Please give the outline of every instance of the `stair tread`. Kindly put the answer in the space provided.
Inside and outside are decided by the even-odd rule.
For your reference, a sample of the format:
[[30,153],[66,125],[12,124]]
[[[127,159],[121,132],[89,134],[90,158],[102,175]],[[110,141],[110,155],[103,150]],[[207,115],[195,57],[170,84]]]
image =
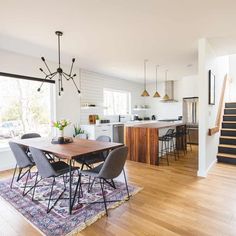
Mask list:
[[225,114],[222,116],[236,116],[236,114]]
[[232,148],[236,148],[236,145],[226,144],[219,144],[219,147]]
[[220,136],[220,138],[227,139],[236,139],[236,137],[234,136]]
[[223,128],[220,130],[225,131],[236,131],[236,127],[235,129],[229,128]]
[[236,159],[236,155],[232,154],[222,153],[218,153],[217,156],[221,157],[234,158]]
[[232,123],[236,123],[236,121],[222,121],[222,123],[230,123],[228,124]]

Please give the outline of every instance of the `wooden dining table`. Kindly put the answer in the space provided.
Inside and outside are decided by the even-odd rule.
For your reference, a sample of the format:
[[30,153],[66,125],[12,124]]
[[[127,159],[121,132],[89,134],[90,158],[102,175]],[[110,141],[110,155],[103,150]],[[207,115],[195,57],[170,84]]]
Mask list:
[[77,158],[86,155],[114,149],[123,146],[123,143],[103,142],[99,141],[89,140],[74,138],[73,142],[65,144],[52,144],[50,138],[33,138],[29,139],[15,139],[11,141],[27,147],[31,147],[39,149],[47,153],[55,155],[59,158],[67,160],[69,165],[69,212],[71,215],[73,206],[72,195],[72,183],[73,179],[72,174],[72,162],[75,157]]

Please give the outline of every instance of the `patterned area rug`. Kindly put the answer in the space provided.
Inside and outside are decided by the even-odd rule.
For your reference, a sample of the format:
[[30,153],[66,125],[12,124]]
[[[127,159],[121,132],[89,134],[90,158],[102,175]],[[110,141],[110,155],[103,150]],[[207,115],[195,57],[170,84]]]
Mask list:
[[[79,202],[77,196],[73,209],[72,215],[69,215],[68,210],[68,198],[69,192],[66,190],[62,197],[65,199],[60,199],[52,210],[48,214],[46,213],[47,205],[49,196],[52,180],[48,179],[42,180],[38,185],[35,192],[35,201],[31,201],[32,194],[31,190],[26,196],[22,196],[24,180],[17,182],[19,183],[14,182],[13,189],[10,189],[10,179],[6,180],[0,182],[0,196],[13,206],[18,211],[34,226],[43,234],[49,236],[56,236],[73,235],[95,222],[105,214],[104,204],[100,203],[92,204],[85,204],[88,202],[103,201],[100,184],[95,182],[93,186],[92,191],[88,192],[88,180],[86,177],[82,177],[82,186],[83,194],[79,200]],[[116,189],[113,188],[107,184],[105,184],[105,192],[107,200],[123,200],[115,203],[108,203],[108,209],[114,208],[125,202],[127,199],[127,193],[124,182],[115,181]],[[62,178],[56,178],[57,183],[53,193],[53,198],[57,198],[63,190],[64,186]],[[142,188],[131,185],[129,185],[129,191],[131,196],[137,193]],[[74,192],[77,178],[74,178],[73,190]],[[33,185],[34,180],[33,176],[28,185]]]

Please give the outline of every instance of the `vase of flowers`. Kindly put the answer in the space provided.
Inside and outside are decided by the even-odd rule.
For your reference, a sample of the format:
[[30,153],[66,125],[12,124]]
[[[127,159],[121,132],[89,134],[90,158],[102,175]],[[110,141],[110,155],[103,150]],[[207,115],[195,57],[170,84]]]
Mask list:
[[57,134],[58,142],[64,142],[64,128],[68,126],[69,124],[70,126],[70,121],[65,119],[61,119],[63,120],[56,121],[54,122],[53,120],[52,125],[53,127],[57,128]]

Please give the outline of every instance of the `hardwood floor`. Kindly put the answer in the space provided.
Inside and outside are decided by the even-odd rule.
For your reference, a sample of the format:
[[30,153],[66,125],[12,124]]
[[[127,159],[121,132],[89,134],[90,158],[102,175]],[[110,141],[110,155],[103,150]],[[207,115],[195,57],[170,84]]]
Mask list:
[[[128,202],[117,208],[109,211],[109,217],[103,217],[95,223],[83,230],[77,235],[84,236],[113,236],[117,235],[122,236],[135,236],[184,235],[188,236],[193,235],[236,235],[236,166],[221,163],[217,163],[210,172],[207,178],[200,178],[196,177],[197,167],[197,156],[196,148],[185,157],[181,156],[179,161],[175,161],[171,158],[170,166],[167,167],[164,159],[161,166],[150,166],[145,164],[128,161],[126,167],[129,182],[143,187],[144,189],[136,195]],[[12,236],[19,235],[41,235],[26,220],[4,201],[0,200],[0,235],[8,235]],[[1,178],[8,177],[11,173],[9,171],[0,173]]]

